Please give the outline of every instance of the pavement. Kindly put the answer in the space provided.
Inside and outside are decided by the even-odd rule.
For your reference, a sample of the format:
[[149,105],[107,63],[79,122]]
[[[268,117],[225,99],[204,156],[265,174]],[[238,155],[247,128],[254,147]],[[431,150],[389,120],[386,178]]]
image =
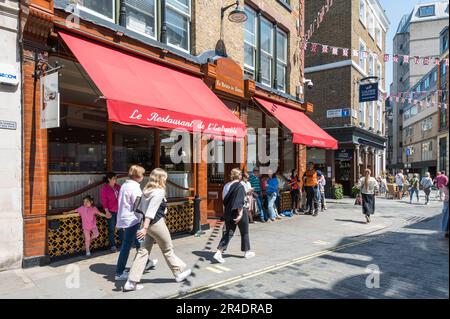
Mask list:
[[[174,239],[175,253],[192,268],[192,276],[184,283],[176,283],[157,246],[153,248],[152,257],[160,261],[155,269],[145,273],[141,282],[144,286],[143,290],[126,293],[122,291],[123,282],[114,282],[114,273],[118,253],[95,252],[91,258],[79,257],[63,260],[41,267],[0,272],[0,299],[17,298],[139,298],[190,298],[194,299],[213,298],[308,298],[449,298],[449,278],[448,241],[440,230],[442,202],[434,200],[427,206],[415,203],[377,198],[375,215],[371,224],[365,224],[360,206],[353,205],[354,199],[328,201],[328,210],[316,217],[305,215],[284,218],[278,222],[250,224],[251,249],[256,252],[256,257],[246,260],[240,250],[240,235],[236,234],[224,256],[227,261],[223,264],[213,263],[212,256],[221,236],[220,223],[199,237],[187,236]],[[128,263],[130,267],[135,254],[132,250]]]

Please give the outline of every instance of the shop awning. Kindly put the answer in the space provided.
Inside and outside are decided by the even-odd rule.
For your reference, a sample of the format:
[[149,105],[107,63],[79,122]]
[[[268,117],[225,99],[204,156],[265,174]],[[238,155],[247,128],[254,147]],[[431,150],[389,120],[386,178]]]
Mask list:
[[200,78],[118,50],[114,48],[85,39],[60,31],[59,34],[102,93],[106,97],[109,120],[123,124],[162,129],[184,129],[191,132],[199,132],[232,138],[240,138],[246,135],[246,127],[208,87]]
[[300,144],[312,147],[331,149],[338,149],[338,142],[315,123],[302,112],[287,107],[261,98],[255,98],[255,100],[271,114],[275,117],[293,133],[293,143]]

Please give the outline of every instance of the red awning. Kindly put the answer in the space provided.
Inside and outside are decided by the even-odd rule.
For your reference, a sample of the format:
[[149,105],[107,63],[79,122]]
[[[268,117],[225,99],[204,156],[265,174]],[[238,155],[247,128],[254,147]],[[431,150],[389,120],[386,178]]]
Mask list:
[[323,130],[307,116],[302,112],[259,98],[254,99],[293,133],[293,143],[300,144],[312,147],[331,149],[338,149],[338,142],[336,140]]
[[194,132],[240,138],[246,135],[246,127],[206,85],[200,78],[118,50],[114,48],[62,32],[58,32],[65,42],[107,100],[109,120],[127,125],[136,125],[146,127],[154,127],[160,129],[183,129]]

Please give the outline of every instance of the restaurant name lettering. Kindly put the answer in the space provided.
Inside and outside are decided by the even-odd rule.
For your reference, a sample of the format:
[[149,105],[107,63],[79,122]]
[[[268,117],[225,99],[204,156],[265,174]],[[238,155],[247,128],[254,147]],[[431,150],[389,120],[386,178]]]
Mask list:
[[190,128],[193,130],[221,133],[221,132],[226,133],[237,135],[239,129],[235,127],[225,127],[224,125],[220,125],[216,123],[210,123],[206,126],[202,120],[196,119],[191,121],[178,119],[174,118],[169,115],[161,115],[156,112],[152,112],[149,117],[145,117],[138,109],[135,109],[129,117],[129,119],[134,120],[145,120],[149,122],[163,123],[179,127],[183,127]]
[[242,94],[244,93],[243,90],[238,87],[228,84],[220,80],[216,80],[216,87],[218,86],[223,88],[237,93]]

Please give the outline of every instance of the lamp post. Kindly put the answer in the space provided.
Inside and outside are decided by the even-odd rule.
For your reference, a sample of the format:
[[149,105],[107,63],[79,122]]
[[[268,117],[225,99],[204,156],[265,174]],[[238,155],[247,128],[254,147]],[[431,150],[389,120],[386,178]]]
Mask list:
[[235,6],[235,8],[229,13],[228,17],[229,21],[233,22],[234,23],[242,23],[246,21],[247,21],[248,17],[243,7],[240,6],[240,1],[238,0],[236,2],[227,6],[221,8],[221,14],[220,37],[219,44],[216,48],[216,53],[217,55],[226,56],[225,47],[223,39],[224,27],[224,21],[225,12],[229,9]]

